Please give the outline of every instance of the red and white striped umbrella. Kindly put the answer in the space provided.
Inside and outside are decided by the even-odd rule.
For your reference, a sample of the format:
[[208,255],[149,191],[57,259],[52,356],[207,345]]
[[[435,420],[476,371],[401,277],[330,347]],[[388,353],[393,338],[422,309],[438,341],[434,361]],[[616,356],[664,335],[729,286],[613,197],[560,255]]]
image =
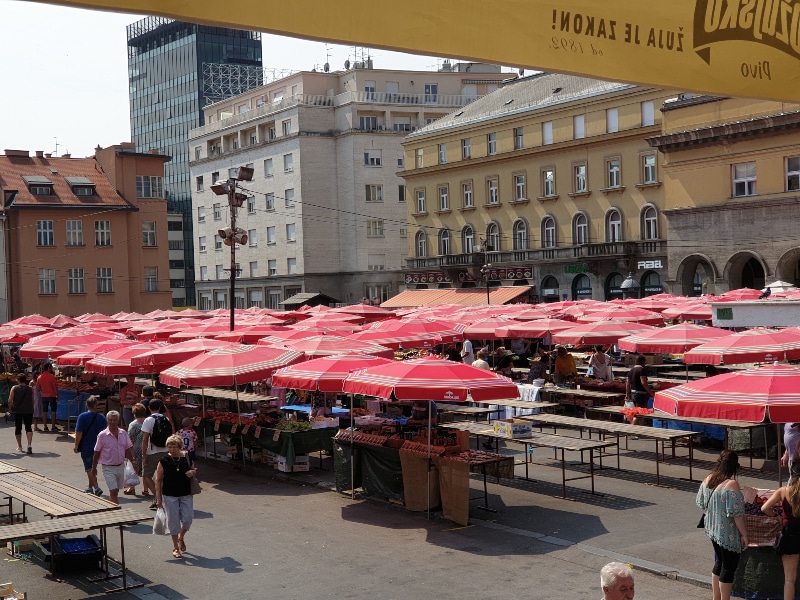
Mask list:
[[[442,343],[442,338],[439,334],[433,333],[419,333],[415,334],[398,331],[374,330],[363,330],[365,331],[356,332],[348,336],[348,339],[363,342],[367,342],[381,345],[396,350],[400,349],[423,348],[431,348],[436,345]],[[460,340],[460,334],[457,334]]]
[[315,357],[355,353],[365,354],[392,359],[394,355],[393,349],[369,342],[355,340],[346,337],[330,335],[324,335],[282,342],[282,346],[305,353],[309,357]]
[[224,348],[238,345],[216,339],[200,338],[177,343],[161,344],[132,358],[131,364],[136,367],[145,367],[156,373],[210,350],[216,348]]
[[718,301],[734,301],[755,300],[760,298],[762,292],[759,290],[748,288],[739,288],[741,289],[732,290],[719,295],[715,300]]
[[58,367],[67,366],[84,366],[86,362],[104,353],[123,348],[139,344],[140,342],[133,340],[123,338],[92,344],[69,352],[58,357],[57,361]]
[[484,319],[473,322],[471,325],[467,326],[463,333],[465,338],[488,339],[500,339],[503,337],[496,334],[496,329],[515,324],[511,319],[502,318],[496,318],[494,319]]
[[191,358],[160,373],[160,380],[163,384],[175,387],[183,385],[203,387],[214,386],[227,386],[244,384],[270,377],[278,369],[302,360],[305,354],[286,348],[261,346],[240,345],[228,348],[217,348]]
[[126,375],[149,374],[154,372],[151,366],[145,365],[133,366],[132,359],[146,351],[169,345],[165,342],[147,342],[116,349],[99,355],[85,363],[84,368],[88,371],[98,373],[105,375]]
[[577,317],[577,321],[585,323],[609,320],[632,322],[654,325],[663,324],[663,318],[660,314],[644,309],[627,306],[616,306],[614,307],[605,307],[601,309],[592,309]]
[[755,329],[733,334],[698,346],[684,355],[684,362],[688,364],[711,364],[715,365],[781,361],[800,359],[800,329],[794,328],[788,328],[783,330],[765,329]]
[[704,301],[697,301],[679,304],[673,307],[665,309],[661,313],[664,318],[674,319],[695,320],[704,320],[708,321],[712,320],[712,309],[711,305]]
[[651,326],[630,322],[609,320],[580,325],[554,333],[552,337],[554,343],[579,345],[577,344],[590,345],[612,343],[616,343],[619,338],[653,329]]
[[215,340],[230,342],[238,342],[246,344],[254,344],[260,339],[272,335],[276,332],[291,330],[283,325],[271,324],[269,325],[263,325],[236,327],[234,332],[225,332],[214,336]]
[[108,340],[125,339],[124,335],[107,331],[75,327],[64,330],[56,330],[33,338],[20,348],[20,357],[24,358],[45,359],[57,357],[84,346]]
[[689,323],[682,323],[677,325],[652,330],[620,338],[618,342],[619,348],[628,352],[645,353],[683,353],[699,345],[733,334],[729,330],[697,325]]
[[348,375],[354,371],[392,362],[391,360],[379,357],[361,354],[348,354],[344,355],[325,356],[289,366],[276,371],[272,377],[272,384],[279,387],[298,389],[314,390],[339,393],[343,391],[344,381]]
[[575,323],[571,321],[566,321],[558,319],[547,318],[533,321],[510,323],[504,326],[497,328],[496,335],[502,338],[523,338],[528,337],[535,338],[544,337],[548,334],[569,329],[575,327]]

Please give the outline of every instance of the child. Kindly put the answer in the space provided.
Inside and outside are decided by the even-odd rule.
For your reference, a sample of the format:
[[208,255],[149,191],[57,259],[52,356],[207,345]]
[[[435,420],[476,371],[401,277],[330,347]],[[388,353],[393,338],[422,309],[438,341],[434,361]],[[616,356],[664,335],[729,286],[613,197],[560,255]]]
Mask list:
[[187,452],[192,464],[195,462],[196,458],[197,435],[193,428],[194,421],[191,417],[187,417],[182,420],[182,429],[176,434],[183,439],[184,445],[184,450]]

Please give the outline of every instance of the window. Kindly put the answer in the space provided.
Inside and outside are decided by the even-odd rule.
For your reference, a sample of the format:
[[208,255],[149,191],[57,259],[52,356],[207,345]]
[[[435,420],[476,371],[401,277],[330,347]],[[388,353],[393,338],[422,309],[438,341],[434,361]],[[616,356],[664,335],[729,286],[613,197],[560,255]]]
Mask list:
[[178,250],[183,251],[184,249],[184,241],[182,240],[168,240],[168,249],[171,250]]
[[285,154],[283,157],[284,173],[289,173],[293,172],[293,154]]
[[451,252],[451,238],[449,230],[444,229],[439,232],[438,241],[438,253],[440,256],[449,255]]
[[222,250],[223,243],[223,239],[220,235],[216,234],[214,238],[215,242],[215,250],[220,251]]
[[554,248],[556,245],[556,225],[553,217],[548,216],[543,219],[541,229],[542,248]]
[[184,269],[185,267],[185,261],[181,259],[177,259],[173,260],[169,260],[169,268],[172,269]]
[[274,176],[273,159],[269,158],[264,160],[264,177],[270,178]]
[[297,269],[296,258],[287,258],[287,273],[290,275],[295,274],[297,273]]
[[364,80],[365,99],[369,101],[375,101],[376,86],[375,81]]
[[417,213],[421,214],[426,212],[425,199],[425,190],[417,190],[416,193],[417,209]]
[[642,237],[646,240],[654,240],[658,239],[658,219],[655,207],[651,206],[646,206],[642,212]]
[[499,225],[492,221],[487,227],[486,231],[487,251],[499,252],[501,249],[500,242],[501,244],[500,230]]
[[517,127],[519,128],[514,128],[513,132],[514,140],[514,150],[520,150],[524,148],[524,131],[522,127]]
[[271,259],[269,260],[268,261],[268,275],[272,276],[277,275],[277,262],[275,259]]
[[616,188],[621,187],[621,160],[618,158],[606,159],[607,177],[607,188]]
[[389,295],[390,289],[388,285],[371,285],[366,287],[366,291],[365,294],[367,298],[374,302],[377,301],[384,302],[389,299]]
[[756,162],[750,162],[733,165],[733,197],[751,196],[756,194]]
[[224,272],[223,265],[219,264],[218,264],[216,265],[215,266],[215,276],[216,280],[222,280],[224,277]]
[[227,293],[223,292],[216,292],[215,297],[215,308],[220,309],[227,309]]
[[796,191],[800,190],[800,157],[790,157],[786,159],[786,191]]
[[398,157],[397,162],[397,167],[400,168],[404,168],[404,158],[402,155]]
[[249,264],[249,276],[250,278],[254,278],[258,276],[258,262],[256,261],[250,261]]
[[496,155],[497,151],[496,133],[491,133],[487,135],[487,155]]
[[415,167],[418,168],[423,168],[424,164],[423,155],[423,150],[424,149],[420,148],[415,150]]
[[587,164],[578,164],[573,166],[574,174],[574,193],[586,193],[588,189],[587,182]]
[[142,245],[145,247],[157,247],[156,228],[156,223],[149,221],[145,221],[141,223],[142,227]]
[[438,92],[438,84],[434,83],[430,83],[424,85],[425,101],[427,103],[435,103],[439,100],[437,98]]
[[268,227],[267,228],[267,245],[271,245],[276,243],[276,227],[274,226],[270,226]]
[[198,239],[198,250],[201,252],[206,252],[207,250],[207,240],[206,236],[199,236]]
[[95,221],[95,246],[111,246],[111,228],[110,221],[104,220]]
[[284,190],[285,207],[294,207],[295,192],[296,191],[292,188]]
[[163,198],[163,177],[155,176],[136,176],[137,198]]
[[39,269],[39,295],[52,295],[56,294],[56,288],[55,269]]
[[275,140],[277,136],[276,133],[276,129],[274,125],[267,128],[268,140]]
[[273,309],[278,309],[280,308],[279,304],[281,300],[281,290],[270,290],[268,293],[268,308]]
[[158,279],[158,267],[151,266],[149,267],[144,267],[144,292],[159,292]]
[[198,192],[202,192],[204,188],[204,177],[202,176],[197,176],[196,179],[196,191]]
[[618,109],[616,108],[606,109],[607,133],[614,133],[619,131],[618,122]]
[[291,135],[292,131],[292,121],[290,120],[285,120],[283,121],[282,122],[282,132],[283,136],[287,136]]
[[498,178],[491,178],[487,180],[487,200],[488,204],[499,204],[499,197]]
[[198,309],[204,311],[211,310],[212,306],[210,293],[199,294],[199,299],[198,297],[199,302]]
[[54,246],[54,222],[51,220],[37,220],[37,246]]
[[444,186],[440,186],[438,189],[439,201],[439,211],[446,211],[450,210],[449,203],[449,198],[448,187]]
[[368,254],[368,270],[373,271],[383,271],[385,268],[385,254]]
[[296,223],[287,223],[286,226],[286,237],[287,241],[292,242],[296,241]]
[[93,196],[95,190],[94,186],[73,186],[72,189],[73,193],[77,196]]
[[200,269],[200,280],[203,281],[207,281],[208,279],[208,267],[206,266],[201,266]]
[[553,143],[553,125],[552,121],[542,122],[542,145],[549,145]]
[[384,237],[384,219],[368,219],[367,222],[367,237]]
[[518,251],[527,250],[528,246],[528,228],[527,224],[524,220],[520,219],[513,224],[513,249]]
[[415,237],[416,257],[427,257],[427,237],[424,231],[418,231]]
[[216,221],[221,220],[221,204],[219,203],[215,203],[212,208],[213,210],[213,219]]
[[472,182],[463,182],[462,185],[462,192],[463,208],[470,208],[474,207],[473,194]]
[[108,267],[104,267],[96,269],[97,291],[98,294],[107,293],[113,293],[113,279],[112,268]]
[[168,231],[183,231],[183,220],[168,220]]
[[398,188],[398,202],[402,203],[406,202],[406,186],[404,185],[399,185]]
[[606,228],[606,238],[607,242],[618,242],[622,241],[622,220],[620,212],[616,209],[612,209],[607,213],[606,220],[607,225]]
[[247,233],[248,239],[248,243],[250,247],[256,247],[258,244],[258,229],[249,229]]
[[366,202],[383,202],[382,192],[383,186],[374,184],[369,184],[365,186],[366,198]]
[[584,245],[589,243],[589,238],[588,221],[587,216],[583,213],[578,213],[573,220],[574,228],[573,237],[575,245]]
[[374,150],[364,151],[364,162],[365,166],[378,167],[382,166],[382,151],[379,149]]
[[399,237],[405,239],[407,238],[407,228],[403,227],[405,228],[399,228]]
[[43,186],[31,185],[30,190],[31,194],[36,195],[53,195],[53,190],[51,186]]
[[271,211],[275,210],[275,198],[274,193],[268,193],[265,195],[266,201],[266,210]]
[[542,185],[542,197],[552,197],[556,195],[555,180],[555,169],[543,169],[541,173]]
[[254,307],[263,308],[263,290],[250,290],[248,294],[248,302],[250,307]]
[[84,273],[84,268],[70,268],[68,271],[68,294],[85,294]]
[[212,184],[219,182],[219,172],[212,172],[211,181]]
[[205,222],[205,207],[201,206],[198,206],[197,211],[197,219],[198,223],[202,223]]
[[475,250],[475,244],[474,246],[475,238],[474,230],[469,224],[462,229],[462,250],[464,254],[472,254]]
[[573,118],[573,135],[574,139],[581,139],[585,138],[585,115],[575,115]]
[[465,138],[461,140],[462,159],[469,159],[471,156],[471,138]]
[[198,146],[199,147],[195,147],[195,160],[200,160],[202,156],[202,147]]
[[654,125],[654,101],[645,101],[641,103],[641,116],[642,126],[650,126]]
[[439,164],[447,164],[447,149],[446,144],[438,144],[438,160]]
[[66,246],[83,246],[84,244],[83,240],[82,221],[80,220],[66,220]]
[[377,130],[378,128],[377,116],[359,116],[359,129],[364,130]]
[[256,212],[256,200],[254,196],[251,196],[247,198],[247,210],[248,214],[255,214]]
[[656,158],[655,154],[646,154],[641,156],[642,164],[642,183],[647,184],[657,183],[656,162]]

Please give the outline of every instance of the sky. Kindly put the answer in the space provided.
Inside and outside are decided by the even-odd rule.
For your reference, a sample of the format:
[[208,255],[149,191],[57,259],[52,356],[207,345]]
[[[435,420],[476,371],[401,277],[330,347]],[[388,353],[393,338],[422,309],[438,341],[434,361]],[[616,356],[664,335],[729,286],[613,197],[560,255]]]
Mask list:
[[[0,0],[0,13],[5,24],[0,40],[0,74],[4,90],[0,97],[0,114],[4,115],[0,129],[0,149],[38,150],[81,157],[93,155],[96,145],[104,147],[130,140],[127,70],[126,27],[143,15],[94,11],[13,0]],[[354,47],[334,45],[263,34],[263,67],[274,70],[279,76],[287,71],[308,70],[329,63],[332,71],[342,69],[346,59],[354,60]],[[418,56],[380,50],[369,50],[376,68],[435,70],[442,61],[434,57]]]

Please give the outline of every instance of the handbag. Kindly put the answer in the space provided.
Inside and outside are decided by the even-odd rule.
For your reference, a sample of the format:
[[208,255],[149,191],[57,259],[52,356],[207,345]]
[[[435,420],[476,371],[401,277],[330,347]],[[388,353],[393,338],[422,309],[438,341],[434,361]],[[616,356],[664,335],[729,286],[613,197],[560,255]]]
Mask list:
[[191,495],[197,495],[201,493],[202,489],[196,475],[190,479],[190,491]]
[[705,518],[707,509],[710,502],[711,497],[716,490],[716,487],[715,489],[710,496],[703,509],[703,512],[697,525],[697,528],[705,529]]

